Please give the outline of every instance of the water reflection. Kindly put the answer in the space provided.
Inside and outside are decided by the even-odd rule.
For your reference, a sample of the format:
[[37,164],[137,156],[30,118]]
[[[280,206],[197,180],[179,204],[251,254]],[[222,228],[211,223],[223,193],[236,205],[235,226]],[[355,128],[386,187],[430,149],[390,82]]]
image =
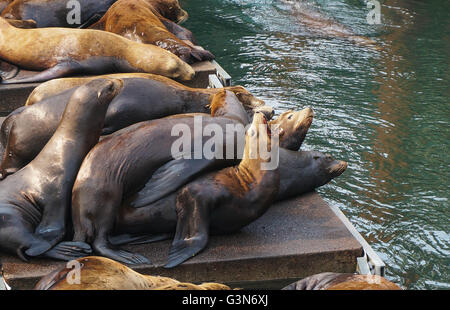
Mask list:
[[408,288],[450,288],[449,208],[448,201],[449,154],[450,80],[450,40],[449,36],[450,10],[448,1],[422,1],[390,0],[382,1],[382,25],[368,25],[366,21],[367,8],[364,1],[303,1],[302,5],[325,16],[332,16],[347,32],[372,38],[383,49],[379,50],[359,45],[344,38],[326,35],[305,26],[305,10],[300,12],[280,0],[267,1],[210,0],[206,1],[181,1],[192,17],[186,24],[196,33],[198,40],[215,53],[219,61],[232,76],[235,84],[241,84],[282,111],[310,106],[314,108],[316,117],[305,144],[305,149],[315,149],[350,162],[347,172],[330,185],[320,190],[321,195],[328,201],[340,207],[388,265],[388,278]]

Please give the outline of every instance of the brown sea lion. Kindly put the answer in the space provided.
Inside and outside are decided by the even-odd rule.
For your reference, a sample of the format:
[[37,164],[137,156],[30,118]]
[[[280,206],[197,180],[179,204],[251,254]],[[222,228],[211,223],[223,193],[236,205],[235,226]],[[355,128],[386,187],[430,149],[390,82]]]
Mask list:
[[[79,27],[97,16],[101,17],[116,0],[79,0],[75,3],[68,0],[16,0],[3,10],[1,16],[5,18],[12,19],[25,20],[30,19],[35,20],[38,28],[49,27],[65,27],[74,28]],[[72,18],[77,17],[76,10],[79,10],[79,20]],[[0,3],[0,12],[1,10],[1,1]]]
[[134,42],[112,33],[97,30],[85,29],[48,28],[36,29],[21,29],[11,26],[5,19],[0,17],[0,58],[22,68],[38,71],[46,70],[30,77],[18,78],[1,81],[6,84],[17,83],[42,82],[51,79],[79,73],[94,74],[99,74],[119,72],[139,72],[152,73],[183,80],[191,80],[196,73],[190,66],[168,51],[153,45]]
[[[91,148],[98,142],[108,104],[117,93],[121,86],[121,81],[115,80],[98,79],[79,88],[73,95],[65,111],[62,119],[55,133],[36,158],[30,163],[14,175],[0,183],[0,249],[9,253],[16,254],[25,261],[29,257],[44,255],[48,257],[66,259],[60,252],[50,250],[65,235],[66,215],[70,208],[71,192],[75,178],[82,161]],[[89,249],[81,245],[76,249],[88,254]],[[65,249],[70,251],[70,247]]]
[[214,55],[207,51],[187,44],[179,39],[173,34],[167,30],[165,26],[153,12],[151,4],[146,0],[118,0],[99,21],[89,28],[102,30],[114,33],[137,42],[156,45],[169,51],[176,55],[189,64],[200,61],[205,61],[214,59]]
[[[79,272],[79,283],[74,283],[71,281],[73,268],[65,267],[54,271],[41,279],[35,286],[35,290],[187,290],[231,290],[228,286],[216,283],[205,283],[198,285],[187,283],[183,283],[167,277],[143,275],[136,272],[130,268],[110,259],[101,257],[92,256],[90,257],[80,258],[76,260],[78,266],[80,267]],[[72,266],[75,266],[75,262],[72,262]]]
[[[54,80],[38,86],[30,96],[28,103],[35,103],[33,105],[19,108],[12,112],[4,121],[0,130],[0,142],[5,148],[0,167],[1,179],[23,167],[36,156],[55,131],[67,103],[77,86],[98,77],[93,78],[66,79]],[[104,124],[103,134],[109,134],[137,122],[155,119],[174,114],[200,112],[209,113],[209,106],[211,96],[221,91],[220,89],[196,89],[190,88],[164,77],[147,74],[116,74],[104,76],[121,79],[124,85],[121,91],[109,105]],[[259,100],[241,86],[226,87],[225,89],[234,93],[250,115],[256,110],[265,112],[269,118],[273,113],[273,109],[262,105],[263,101]],[[49,93],[76,85],[72,88],[50,97],[46,97]],[[35,98],[41,98],[37,104]]]
[[297,282],[291,284],[282,290],[402,290],[398,285],[391,282],[380,276],[374,275],[369,275],[347,274],[326,272],[308,277]]

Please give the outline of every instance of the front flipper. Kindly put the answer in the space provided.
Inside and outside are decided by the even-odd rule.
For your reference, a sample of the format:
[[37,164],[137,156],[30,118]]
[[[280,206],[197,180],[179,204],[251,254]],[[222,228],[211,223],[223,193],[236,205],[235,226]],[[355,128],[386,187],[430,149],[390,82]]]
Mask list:
[[68,261],[73,260],[90,255],[92,251],[91,247],[87,244],[83,242],[64,242],[60,243],[44,254],[45,257]]
[[175,159],[162,166],[153,174],[151,179],[146,184],[144,188],[138,193],[137,197],[130,205],[135,208],[141,208],[146,206],[165,197],[174,192],[200,174],[207,171],[212,168],[217,164],[217,160],[197,159]]
[[128,244],[129,245],[137,245],[151,243],[165,240],[169,239],[174,235],[172,234],[166,233],[168,234],[145,235],[122,234],[122,235],[111,236],[108,238],[110,243],[115,246]]
[[133,265],[138,264],[151,264],[150,260],[143,256],[139,254],[134,253],[119,249],[113,248],[110,244],[94,242],[93,246],[95,254],[109,258],[125,264]]
[[32,76],[24,77],[19,77],[1,81],[1,84],[10,84],[27,83],[31,83],[44,82],[52,79],[65,77],[79,72],[82,68],[79,63],[71,61],[66,61],[68,62],[63,62],[58,64],[53,67],[36,74]]
[[177,211],[178,219],[175,236],[170,249],[167,265],[166,263],[165,268],[172,268],[182,263],[197,254],[205,248],[208,242],[209,236],[209,209],[205,201],[200,202],[199,200],[194,197],[192,192],[185,188],[179,195],[177,199]]

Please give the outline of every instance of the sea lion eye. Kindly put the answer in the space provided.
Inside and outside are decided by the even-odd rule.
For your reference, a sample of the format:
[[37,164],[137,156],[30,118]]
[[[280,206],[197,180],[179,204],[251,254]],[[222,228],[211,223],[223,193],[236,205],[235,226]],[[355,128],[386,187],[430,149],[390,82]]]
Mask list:
[[293,116],[293,114],[291,114],[288,116],[288,120],[291,120]]
[[313,158],[316,160],[317,160],[321,157],[319,156],[314,156]]

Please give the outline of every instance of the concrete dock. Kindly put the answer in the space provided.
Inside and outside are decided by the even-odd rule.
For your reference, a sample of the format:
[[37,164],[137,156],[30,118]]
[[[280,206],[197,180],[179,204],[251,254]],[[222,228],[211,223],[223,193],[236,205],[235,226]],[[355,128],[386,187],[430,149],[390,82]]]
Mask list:
[[[224,283],[241,288],[279,289],[290,283],[307,276],[323,272],[355,272],[357,259],[363,252],[362,247],[328,205],[317,193],[313,192],[297,198],[276,204],[259,219],[235,234],[223,236],[212,236],[206,250],[176,268],[166,269],[162,267],[166,262],[171,240],[144,245],[124,247],[127,249],[144,255],[150,259],[154,265],[141,265],[133,268],[140,273],[172,277],[178,280],[198,283],[209,281]],[[0,255],[7,281],[13,289],[31,289],[45,275],[59,267],[64,266],[65,262],[54,261],[43,259],[34,259],[26,263],[15,257]]]

